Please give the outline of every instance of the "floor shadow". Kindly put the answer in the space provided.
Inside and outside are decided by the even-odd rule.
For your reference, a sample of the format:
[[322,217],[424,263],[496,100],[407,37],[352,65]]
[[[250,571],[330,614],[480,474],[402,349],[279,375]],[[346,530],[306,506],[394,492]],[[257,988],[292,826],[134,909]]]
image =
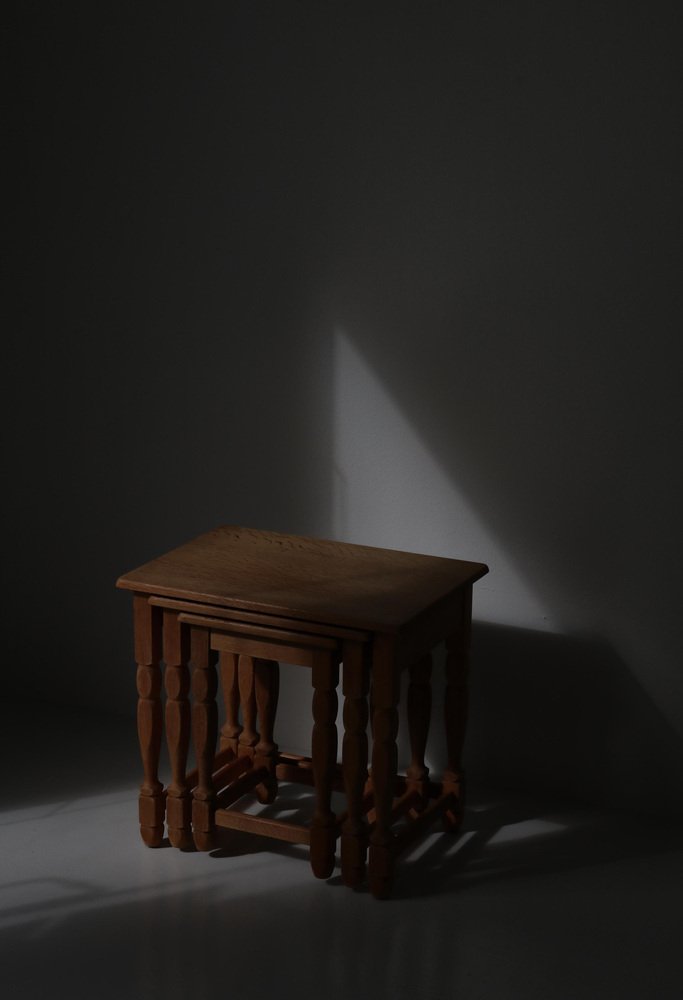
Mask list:
[[449,834],[431,835],[399,864],[395,898],[409,898],[455,892],[466,892],[482,884],[500,884],[546,875],[582,870],[624,860],[642,860],[681,851],[681,824],[628,816],[623,813],[576,808],[565,801],[519,795],[496,791],[486,798],[477,797],[470,807],[461,833],[455,837]]
[[[578,870],[622,860],[644,859],[681,850],[681,824],[613,811],[579,807],[560,796],[554,799],[492,788],[475,794],[469,805],[463,829],[456,835],[444,832],[437,821],[397,862],[394,898],[399,899],[466,891],[483,883],[495,883]],[[221,862],[248,854],[271,854],[308,864],[308,849],[241,832],[221,830],[216,837],[220,845],[210,856]],[[309,822],[313,811],[313,792],[286,785],[276,803],[259,811],[259,815],[296,822]],[[328,884],[344,888],[337,859],[337,867]],[[368,893],[368,885],[364,882],[356,892]]]

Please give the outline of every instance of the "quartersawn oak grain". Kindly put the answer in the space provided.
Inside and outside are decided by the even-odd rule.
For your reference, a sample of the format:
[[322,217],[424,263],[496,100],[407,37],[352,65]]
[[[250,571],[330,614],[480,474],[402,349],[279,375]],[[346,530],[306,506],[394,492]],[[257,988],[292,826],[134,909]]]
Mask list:
[[394,633],[435,602],[464,585],[473,583],[488,572],[484,564],[393,550],[295,536],[224,525],[120,577],[116,586],[136,592],[181,598],[315,622]]

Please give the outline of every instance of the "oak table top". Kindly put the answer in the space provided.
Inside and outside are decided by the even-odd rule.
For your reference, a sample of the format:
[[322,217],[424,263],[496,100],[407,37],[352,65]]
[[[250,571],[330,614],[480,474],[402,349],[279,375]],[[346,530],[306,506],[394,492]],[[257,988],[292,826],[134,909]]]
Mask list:
[[488,568],[480,563],[277,533],[234,526],[225,526],[212,530],[120,577],[116,586],[132,591],[201,602],[206,604],[268,614],[275,614],[305,621],[392,633],[397,632],[430,606],[486,575]]

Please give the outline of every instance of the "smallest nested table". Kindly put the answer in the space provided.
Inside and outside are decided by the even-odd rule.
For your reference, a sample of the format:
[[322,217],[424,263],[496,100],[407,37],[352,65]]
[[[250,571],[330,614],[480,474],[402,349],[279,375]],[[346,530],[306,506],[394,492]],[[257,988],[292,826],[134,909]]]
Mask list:
[[[238,829],[310,846],[311,865],[318,878],[332,875],[337,838],[341,838],[342,879],[352,887],[364,880],[369,843],[368,877],[373,895],[385,898],[391,891],[395,859],[404,847],[441,815],[447,829],[457,830],[463,816],[464,782],[461,760],[467,713],[467,665],[471,620],[472,585],[488,571],[483,564],[235,527],[219,527],[119,578],[117,586],[133,591],[138,695],[138,727],[144,772],[139,801],[141,833],[148,846],[161,844],[165,820],[173,846],[211,850],[217,827]],[[279,683],[279,661],[311,668],[313,695],[312,758],[281,751],[273,739]],[[445,714],[448,759],[441,781],[431,781],[424,759],[431,711],[431,649],[444,639],[447,646]],[[301,782],[314,786],[315,810],[310,827],[246,814],[231,807],[249,791],[263,802],[273,802],[280,780]],[[407,710],[412,762],[405,775],[398,775],[396,745],[401,673],[408,670]],[[343,668],[344,734],[341,767],[337,762],[337,690],[340,662]],[[173,778],[165,790],[159,780],[158,769],[164,719]],[[344,790],[347,810],[339,817],[331,809],[332,790]],[[218,733],[217,693],[219,671],[226,722]],[[189,736],[193,735],[196,769],[188,771]],[[371,771],[368,776],[368,715],[372,729]],[[167,702],[162,705],[162,661]],[[408,820],[395,828],[399,816]]]

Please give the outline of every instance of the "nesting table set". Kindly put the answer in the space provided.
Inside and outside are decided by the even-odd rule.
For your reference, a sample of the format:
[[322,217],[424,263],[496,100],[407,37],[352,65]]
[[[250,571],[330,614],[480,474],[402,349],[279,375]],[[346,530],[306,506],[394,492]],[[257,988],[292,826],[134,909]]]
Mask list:
[[[139,797],[140,830],[146,845],[160,846],[166,825],[171,845],[181,849],[212,850],[218,828],[234,829],[309,846],[312,871],[322,879],[332,876],[339,838],[342,882],[354,888],[366,879],[375,898],[390,896],[396,857],[440,816],[447,830],[457,831],[462,819],[464,784],[461,758],[467,715],[467,664],[471,623],[472,585],[488,571],[483,564],[235,527],[219,527],[121,577],[116,585],[133,593],[139,736],[144,776]],[[311,758],[279,750],[274,738],[280,661],[311,669],[313,692]],[[440,781],[433,781],[424,760],[431,713],[431,650],[445,639],[447,652],[444,712],[448,761]],[[299,782],[314,787],[314,816],[307,826],[232,809],[248,793],[267,804],[276,800],[279,782]],[[405,775],[397,775],[398,708],[403,670],[409,673],[406,708],[412,761]],[[344,701],[342,763],[337,763],[337,716],[340,663]],[[159,758],[165,728],[172,778],[165,789],[159,779]],[[332,811],[332,791],[345,793],[345,811],[339,816]],[[219,676],[225,721],[219,732],[217,699]],[[193,741],[196,769],[188,771],[189,739]],[[371,768],[368,773],[368,719],[372,736]]]

